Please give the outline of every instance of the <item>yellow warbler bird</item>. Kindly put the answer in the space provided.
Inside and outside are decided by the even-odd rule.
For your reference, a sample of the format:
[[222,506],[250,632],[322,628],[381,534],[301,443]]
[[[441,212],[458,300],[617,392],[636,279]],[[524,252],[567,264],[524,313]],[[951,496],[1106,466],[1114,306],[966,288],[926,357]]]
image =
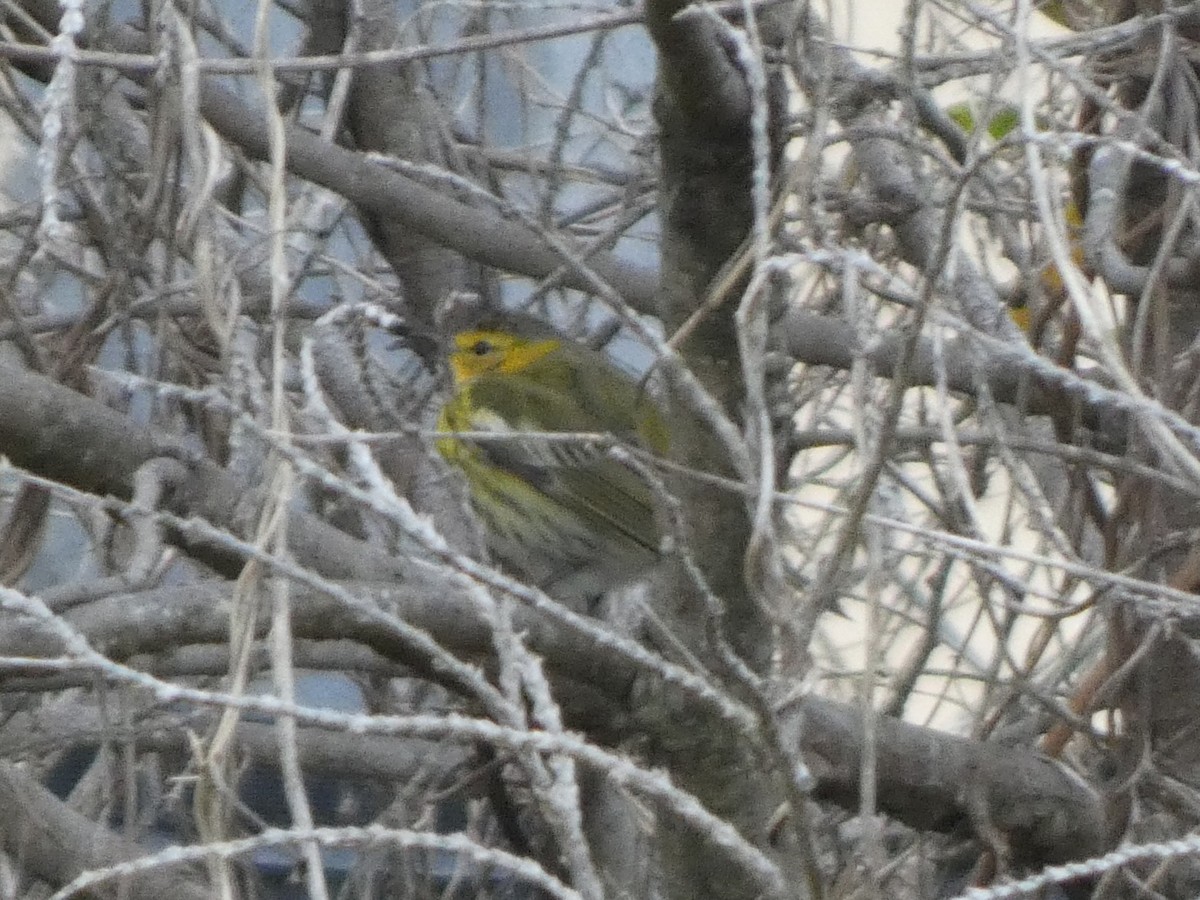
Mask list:
[[487,529],[491,551],[507,566],[569,604],[591,599],[644,573],[659,557],[660,535],[651,488],[637,472],[608,453],[612,440],[659,453],[667,450],[667,429],[651,398],[635,379],[616,368],[604,354],[552,333],[529,338],[500,328],[483,327],[456,333],[449,361],[455,390],[439,416],[437,450],[465,474],[474,506]]

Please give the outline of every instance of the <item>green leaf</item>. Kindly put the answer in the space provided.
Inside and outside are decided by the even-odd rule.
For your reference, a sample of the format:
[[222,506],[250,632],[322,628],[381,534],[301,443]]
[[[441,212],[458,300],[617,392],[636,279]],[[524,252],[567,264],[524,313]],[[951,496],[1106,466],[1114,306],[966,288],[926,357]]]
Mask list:
[[[994,140],[1001,140],[1014,130],[1019,122],[1019,113],[1015,106],[1005,106],[991,116],[987,123],[987,133]],[[974,112],[969,104],[964,102],[953,105],[947,108],[946,112],[949,117],[966,132],[973,133],[978,128]]]
[[992,116],[988,123],[988,132],[991,137],[998,141],[1004,138],[1019,124],[1019,112],[1014,106],[1006,106]]

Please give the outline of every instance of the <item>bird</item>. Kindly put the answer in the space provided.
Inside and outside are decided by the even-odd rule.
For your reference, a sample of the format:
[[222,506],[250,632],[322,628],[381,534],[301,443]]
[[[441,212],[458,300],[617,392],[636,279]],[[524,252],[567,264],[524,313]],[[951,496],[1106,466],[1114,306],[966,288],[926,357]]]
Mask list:
[[642,472],[611,452],[616,445],[660,455],[668,451],[670,440],[666,420],[643,382],[616,366],[607,355],[545,328],[516,330],[510,325],[486,324],[454,333],[448,359],[453,388],[438,417],[436,446],[441,456],[464,474],[472,503],[484,526],[491,554],[504,566],[569,605],[588,604],[615,587],[632,582],[652,568],[659,558],[662,535],[652,488]]

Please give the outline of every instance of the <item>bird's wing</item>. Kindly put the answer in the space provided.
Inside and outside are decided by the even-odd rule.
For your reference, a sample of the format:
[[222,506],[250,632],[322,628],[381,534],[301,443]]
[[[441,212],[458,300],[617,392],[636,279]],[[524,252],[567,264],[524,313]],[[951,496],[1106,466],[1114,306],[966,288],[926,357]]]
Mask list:
[[[489,411],[487,382],[474,385],[472,391],[482,391],[472,404],[472,428],[495,435],[473,442],[484,461],[521,478],[551,499],[587,515],[609,530],[615,530],[654,553],[658,551],[659,538],[650,486],[633,469],[613,458],[605,447],[593,441],[537,433],[552,431],[562,433],[561,426],[549,430],[547,422],[575,421],[582,433],[605,433],[602,426],[577,409],[554,413],[552,404],[563,403],[562,394],[529,384],[516,388],[509,382],[495,389],[504,389],[506,401],[516,416],[510,422]],[[631,435],[615,435],[620,439],[631,440]]]

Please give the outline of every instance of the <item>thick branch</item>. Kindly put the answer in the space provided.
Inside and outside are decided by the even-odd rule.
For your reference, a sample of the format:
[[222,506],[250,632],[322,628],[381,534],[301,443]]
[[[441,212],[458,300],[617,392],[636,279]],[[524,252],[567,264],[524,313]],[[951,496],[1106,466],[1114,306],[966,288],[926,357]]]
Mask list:
[[[882,717],[877,724],[878,796],[880,810],[918,829],[950,833],[985,824],[1007,835],[1016,860],[1060,861],[1093,855],[1104,850],[1107,827],[1104,805],[1096,792],[1059,764],[1035,752],[983,743]],[[711,702],[671,683],[612,647],[552,623],[529,611],[519,611],[515,625],[568,689],[561,695],[580,697],[580,705],[566,708],[572,726],[614,742],[631,737],[668,737],[683,724],[701,735],[728,732],[732,725]],[[188,643],[218,643],[227,639],[228,616],[212,614],[230,595],[228,584],[210,584],[111,597],[71,612],[70,621],[101,651],[117,659]],[[861,709],[811,696],[781,715],[781,729],[790,749],[807,762],[815,778],[815,796],[855,809],[859,801],[861,755],[865,748]],[[493,646],[487,623],[464,595],[447,589],[435,594],[390,585],[361,586],[362,595],[394,607],[405,621],[428,632],[449,651],[488,658]],[[299,587],[294,592],[294,628],[298,637],[352,638],[401,663],[412,662],[404,648],[343,604]],[[58,643],[35,623],[9,623],[0,633],[0,655],[57,654]],[[648,685],[671,696],[670,721],[647,721],[636,708]],[[622,709],[605,722],[595,718],[601,708],[578,692],[585,685]],[[981,810],[989,817],[986,823],[977,821]]]
[[[358,152],[334,145],[295,125],[286,126],[287,167],[293,174],[336,192],[365,211],[412,230],[479,263],[541,279],[568,266],[562,282],[568,286],[588,290],[592,282],[532,230],[490,208],[464,203],[404,176]],[[267,160],[269,149],[265,113],[207,78],[201,81],[200,113],[221,136],[254,160]],[[587,267],[632,303],[643,306],[656,290],[655,274],[601,252],[589,254]],[[143,34],[128,25],[106,30],[104,48],[126,53],[148,53],[150,48]],[[28,0],[22,5],[54,34],[61,13],[53,0]]]
[[[176,437],[134,424],[127,416],[42,376],[0,361],[0,453],[35,474],[89,492],[130,497],[135,472],[148,461],[165,457],[179,461],[183,467],[182,477],[173,482],[165,506],[179,516],[198,516],[217,526],[235,531],[245,498],[253,496],[252,487],[229,475],[211,462],[200,459]],[[316,571],[332,577],[402,577],[402,567],[396,559],[310,515],[293,510],[288,527],[290,552]],[[206,545],[183,542],[212,564],[235,571],[240,563]]]
[[[65,885],[84,872],[129,861],[145,855],[145,850],[70,808],[17,766],[0,760],[0,807],[6,811],[0,818],[0,846],[11,859],[18,860],[26,872],[56,887]],[[193,867],[182,870],[164,865],[121,882],[121,896],[134,900],[159,900],[165,896],[176,900],[205,900],[213,894]],[[89,895],[105,898],[115,896],[115,891],[104,890]]]

